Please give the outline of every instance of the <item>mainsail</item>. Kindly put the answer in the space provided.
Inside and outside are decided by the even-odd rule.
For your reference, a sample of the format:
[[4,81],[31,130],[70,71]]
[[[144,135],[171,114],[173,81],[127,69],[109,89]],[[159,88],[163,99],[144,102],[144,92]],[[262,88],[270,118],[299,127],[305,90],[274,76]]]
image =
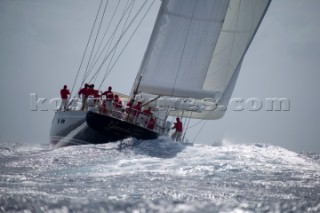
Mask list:
[[[171,109],[184,110],[185,116],[204,119],[219,119],[224,115],[225,107],[221,110],[221,106],[226,106],[230,98],[245,54],[262,20],[271,0],[163,0],[150,41],[135,82],[132,91],[139,85],[138,92],[151,95],[159,95],[164,98],[157,101],[161,106],[168,105]],[[187,103],[185,108],[182,103]],[[137,82],[141,75],[141,81]]]

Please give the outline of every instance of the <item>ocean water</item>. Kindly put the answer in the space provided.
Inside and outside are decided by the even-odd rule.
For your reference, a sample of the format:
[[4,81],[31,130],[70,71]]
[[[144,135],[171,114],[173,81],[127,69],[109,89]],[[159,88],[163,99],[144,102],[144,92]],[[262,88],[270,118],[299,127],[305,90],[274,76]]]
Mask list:
[[296,153],[283,148],[270,145],[258,144],[218,146],[200,145],[184,145],[175,143],[164,137],[157,140],[147,141],[139,141],[131,139],[115,143],[96,145],[75,146],[53,149],[48,145],[4,144],[0,144],[0,212],[132,212],[136,213],[153,212],[320,212],[320,153]]

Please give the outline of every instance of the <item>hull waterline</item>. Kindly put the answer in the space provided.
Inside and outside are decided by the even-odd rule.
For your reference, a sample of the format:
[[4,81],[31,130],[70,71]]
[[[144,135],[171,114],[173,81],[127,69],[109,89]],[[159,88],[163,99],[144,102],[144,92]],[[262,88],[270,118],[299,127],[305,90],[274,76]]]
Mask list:
[[131,137],[143,140],[147,140],[156,139],[159,134],[153,131],[132,123],[116,118],[98,113],[94,112],[70,111],[63,112],[58,110],[55,114],[52,124],[50,136],[51,144],[55,147],[61,147],[73,145],[95,144],[99,144],[119,141]]

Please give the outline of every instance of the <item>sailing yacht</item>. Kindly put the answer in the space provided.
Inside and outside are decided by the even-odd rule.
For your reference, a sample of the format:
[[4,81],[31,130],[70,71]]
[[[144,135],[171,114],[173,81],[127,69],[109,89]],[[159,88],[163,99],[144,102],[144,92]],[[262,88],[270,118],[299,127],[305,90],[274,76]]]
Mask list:
[[[150,118],[143,117],[142,112],[134,117],[128,113],[122,111],[120,116],[114,116],[114,112],[104,113],[100,112],[97,106],[89,107],[88,111],[81,111],[75,106],[71,106],[68,111],[57,111],[54,116],[51,129],[51,143],[55,146],[61,146],[93,143],[94,144],[118,141],[129,137],[133,137],[141,140],[154,139],[161,135],[167,135],[170,129],[171,123],[167,118],[171,116],[192,119],[214,120],[222,118],[231,96],[245,55],[272,0],[162,0],[150,39],[143,59],[133,84],[131,92],[128,96],[120,95],[127,100],[133,99],[137,102],[141,101],[145,107],[150,107],[155,118],[155,124],[153,128],[147,128],[147,124]],[[133,1],[128,1],[124,11],[131,12],[130,5]],[[127,24],[122,29],[118,40],[124,37]],[[117,43],[109,49],[120,45]],[[125,16],[121,16],[123,21]],[[89,76],[86,71],[85,76]]]

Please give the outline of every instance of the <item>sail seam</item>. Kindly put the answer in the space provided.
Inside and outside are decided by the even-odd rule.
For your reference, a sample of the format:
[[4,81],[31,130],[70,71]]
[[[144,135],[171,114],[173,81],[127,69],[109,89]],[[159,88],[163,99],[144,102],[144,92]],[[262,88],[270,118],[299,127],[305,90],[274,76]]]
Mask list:
[[186,38],[184,44],[181,56],[180,57],[179,64],[176,76],[174,82],[172,89],[171,96],[173,96],[175,90],[175,86],[180,72],[181,71],[181,67],[182,61],[186,46],[189,36],[189,34],[190,30],[194,15],[196,7],[196,2],[198,1],[195,1],[195,4],[193,9],[191,18],[188,25],[188,29]]
[[222,23],[223,21],[224,20],[220,21],[222,20],[213,20],[201,18],[198,18],[187,16],[182,15],[173,13],[172,12],[168,12],[165,14],[180,18],[185,19],[192,19],[194,21],[208,22],[217,23]]

